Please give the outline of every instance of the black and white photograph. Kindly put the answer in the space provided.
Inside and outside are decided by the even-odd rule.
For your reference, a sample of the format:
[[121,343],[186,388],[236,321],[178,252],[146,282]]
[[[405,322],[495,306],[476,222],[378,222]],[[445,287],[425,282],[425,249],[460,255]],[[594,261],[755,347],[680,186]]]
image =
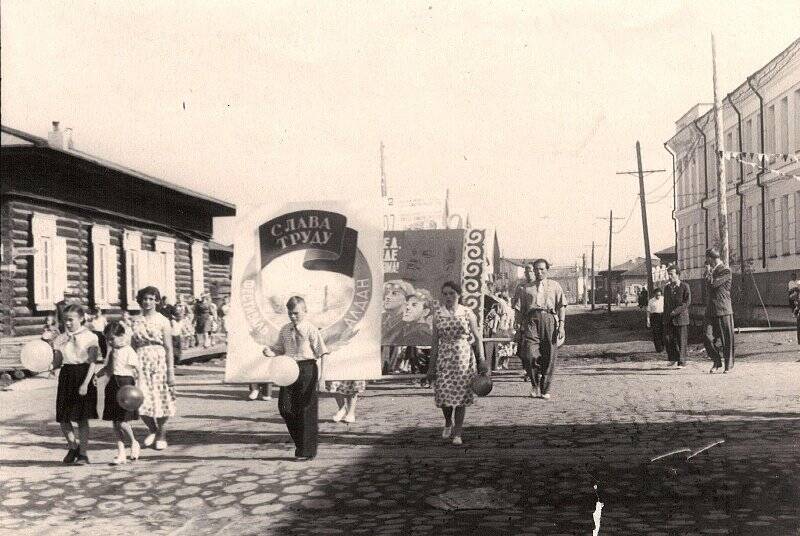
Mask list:
[[611,536],[800,535],[800,5],[797,1],[559,0],[358,2],[217,0],[2,0],[0,12],[0,535],[114,535]]

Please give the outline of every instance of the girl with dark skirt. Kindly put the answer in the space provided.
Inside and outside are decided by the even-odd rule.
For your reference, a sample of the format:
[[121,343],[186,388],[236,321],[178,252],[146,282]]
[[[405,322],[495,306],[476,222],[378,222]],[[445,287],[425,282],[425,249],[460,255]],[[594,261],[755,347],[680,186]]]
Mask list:
[[138,459],[140,452],[140,446],[128,421],[139,420],[139,412],[127,410],[120,405],[117,400],[117,395],[122,386],[134,386],[139,375],[140,366],[139,357],[130,345],[131,333],[124,323],[118,322],[109,325],[106,330],[105,335],[111,349],[106,367],[97,373],[97,377],[108,373],[109,379],[105,389],[105,402],[102,420],[111,421],[117,437],[117,446],[118,452],[111,464],[118,465],[127,463],[125,444],[126,438],[131,445],[130,456],[131,461]]
[[[56,363],[61,363],[61,371],[59,376],[56,401],[56,419],[68,444],[69,450],[63,460],[66,464],[84,465],[90,463],[87,454],[89,428],[88,419],[98,419],[97,408],[97,392],[93,380],[96,363],[101,355],[97,336],[85,327],[85,312],[83,307],[77,304],[66,306],[64,313],[65,332],[57,337],[53,344]],[[73,422],[78,422],[78,442],[75,437]]]

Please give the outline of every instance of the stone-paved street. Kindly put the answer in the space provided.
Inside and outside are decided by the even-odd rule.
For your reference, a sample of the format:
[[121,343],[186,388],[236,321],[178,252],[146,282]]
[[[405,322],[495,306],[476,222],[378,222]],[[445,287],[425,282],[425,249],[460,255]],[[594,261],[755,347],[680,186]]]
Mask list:
[[[672,370],[642,351],[638,361],[564,359],[558,368],[552,401],[530,399],[517,371],[497,375],[493,393],[469,408],[463,446],[455,447],[440,439],[441,416],[433,405],[431,391],[404,383],[372,384],[360,402],[358,421],[351,425],[331,423],[335,403],[322,398],[320,455],[311,462],[295,462],[275,401],[247,402],[243,387],[219,385],[219,375],[180,367],[180,417],[173,420],[166,452],[147,450],[139,461],[117,468],[107,465],[114,453],[110,426],[97,420],[92,431],[91,467],[63,467],[64,442],[53,418],[54,380],[31,379],[27,388],[0,393],[0,531],[4,534],[232,534],[403,534],[592,534],[596,497],[604,503],[600,534],[635,535],[744,534],[773,535],[800,533],[800,357],[786,334],[761,335],[752,340],[777,351],[761,356],[750,351],[731,375],[708,375],[708,363],[698,354],[685,370]],[[653,457],[681,447],[696,449],[721,439],[726,441],[687,461],[684,453],[650,463]],[[467,493],[482,499],[469,510],[436,508],[454,495]],[[586,349],[572,347],[565,354],[584,355]]]

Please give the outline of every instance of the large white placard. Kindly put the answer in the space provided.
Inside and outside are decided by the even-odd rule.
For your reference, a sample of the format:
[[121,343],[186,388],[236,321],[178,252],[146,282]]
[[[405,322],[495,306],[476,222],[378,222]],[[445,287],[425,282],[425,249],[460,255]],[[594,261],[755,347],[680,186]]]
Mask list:
[[271,382],[270,359],[262,356],[263,346],[275,344],[280,329],[288,320],[285,304],[291,296],[303,296],[308,307],[307,319],[320,329],[331,354],[322,361],[321,377],[326,380],[376,379],[381,376],[381,320],[383,287],[381,209],[380,202],[358,201],[313,201],[287,204],[277,209],[273,206],[256,208],[237,218],[233,267],[231,308],[226,323],[229,337],[225,376],[226,382]]

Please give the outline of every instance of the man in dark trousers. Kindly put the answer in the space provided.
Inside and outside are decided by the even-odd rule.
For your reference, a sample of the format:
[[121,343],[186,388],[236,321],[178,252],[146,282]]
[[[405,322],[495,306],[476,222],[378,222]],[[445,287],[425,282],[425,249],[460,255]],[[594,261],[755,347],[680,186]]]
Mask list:
[[679,368],[685,367],[688,341],[689,309],[691,301],[691,292],[689,286],[680,280],[680,269],[674,265],[670,265],[667,272],[670,282],[664,289],[664,311],[663,315],[664,329],[664,340],[670,366],[675,365]]
[[566,305],[562,288],[558,282],[546,277],[550,266],[546,259],[538,259],[525,267],[526,282],[518,287],[511,305],[517,313],[515,323],[518,327],[519,356],[530,376],[532,385],[530,396],[534,398],[550,399],[549,389],[551,384],[558,349],[557,340],[564,337]]
[[[724,360],[724,373],[732,372],[734,364],[734,332],[733,313],[731,301],[731,290],[732,276],[731,271],[721,260],[719,250],[712,248],[706,251],[706,272],[704,277],[706,286],[706,305],[704,323],[704,344],[707,354],[714,360],[710,373],[718,372],[723,366]],[[717,347],[714,340],[720,340],[721,348]]]

